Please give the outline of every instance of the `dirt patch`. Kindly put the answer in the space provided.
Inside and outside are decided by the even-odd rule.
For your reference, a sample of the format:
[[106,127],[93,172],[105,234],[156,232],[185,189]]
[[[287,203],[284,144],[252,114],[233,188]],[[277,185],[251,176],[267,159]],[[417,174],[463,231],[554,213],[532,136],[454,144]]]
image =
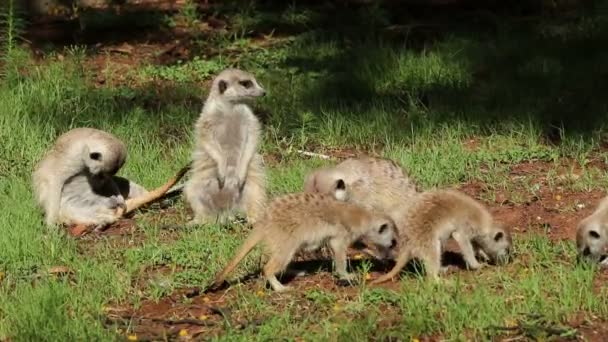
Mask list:
[[[576,163],[570,160],[565,160],[557,167],[551,163],[538,161],[513,165],[507,175],[512,181],[513,186],[509,191],[501,189],[488,189],[484,183],[474,182],[459,187],[462,191],[484,202],[498,221],[502,222],[515,233],[524,233],[529,232],[545,234],[553,240],[567,240],[575,238],[576,227],[579,221],[592,213],[600,200],[606,195],[604,191],[594,190],[587,192],[578,192],[570,190],[568,186],[549,183],[562,182],[575,182],[585,171]],[[604,170],[606,166],[598,159],[591,159],[586,167]],[[545,176],[551,171],[556,172],[556,177],[550,180]],[[491,191],[495,200],[487,200],[485,195]],[[527,182],[516,182],[525,177]]]

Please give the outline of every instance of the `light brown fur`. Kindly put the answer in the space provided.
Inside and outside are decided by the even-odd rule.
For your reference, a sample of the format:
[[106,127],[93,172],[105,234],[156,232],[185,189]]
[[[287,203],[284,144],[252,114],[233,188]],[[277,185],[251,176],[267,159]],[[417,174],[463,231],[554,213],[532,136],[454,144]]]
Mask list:
[[378,246],[378,250],[382,250],[388,253],[396,244],[396,229],[392,220],[383,214],[365,209],[357,205],[336,200],[330,195],[307,193],[298,193],[279,197],[272,201],[265,215],[255,224],[252,232],[231,261],[217,276],[212,286],[216,287],[222,284],[225,278],[258,243],[263,242],[269,255],[269,259],[263,269],[264,277],[277,292],[289,289],[278,281],[276,274],[285,270],[295,254],[301,250],[312,251],[319,248],[325,243],[333,250],[336,272],[342,280],[351,280],[354,276],[346,271],[346,250],[356,239],[363,238],[368,244]]
[[119,139],[107,132],[91,128],[75,128],[61,135],[39,163],[32,175],[33,186],[37,201],[45,213],[45,221],[47,225],[60,224],[73,224],[103,226],[114,222],[125,214],[159,198],[182,177],[187,170],[188,166],[180,171],[177,176],[168,181],[164,186],[151,192],[133,182],[115,175],[123,165],[126,159],[126,147]]
[[261,127],[259,121],[250,108],[247,103],[257,97],[264,96],[265,91],[251,74],[237,69],[226,69],[214,79],[211,90],[195,126],[195,146],[192,157],[193,161],[190,176],[184,188],[184,196],[195,214],[190,224],[201,224],[218,222],[223,223],[233,218],[234,211],[245,211],[249,222],[253,223],[262,213],[266,203],[265,182],[265,171],[262,158],[257,152],[261,132]]
[[608,267],[608,197],[604,197],[600,202],[592,214],[581,220],[577,227],[576,240],[577,248],[579,255],[600,263],[601,267]]
[[445,242],[451,237],[458,243],[468,268],[477,269],[481,267],[475,256],[476,252],[492,261],[502,263],[506,262],[509,256],[512,243],[510,232],[495,224],[490,213],[479,203],[472,198],[460,192],[452,190],[436,190],[419,194],[410,205],[404,208],[395,208],[390,216],[394,218],[399,232],[399,241],[396,256],[396,263],[392,270],[371,282],[375,284],[386,281],[397,276],[410,259],[417,258],[424,263],[426,274],[436,280],[441,270],[441,256]]
[[[349,201],[380,211],[388,211],[397,204],[407,203],[412,197],[418,193],[416,184],[397,163],[390,159],[365,156],[357,158],[350,158],[332,167],[320,168],[307,175],[304,184],[304,192],[318,192],[328,194],[334,194],[337,199]],[[344,188],[340,182],[344,182]]]

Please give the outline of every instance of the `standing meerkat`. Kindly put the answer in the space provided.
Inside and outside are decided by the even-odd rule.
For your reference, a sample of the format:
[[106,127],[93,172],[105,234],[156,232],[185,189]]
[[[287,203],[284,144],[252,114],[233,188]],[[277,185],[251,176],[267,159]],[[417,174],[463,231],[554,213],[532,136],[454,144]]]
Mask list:
[[391,207],[398,203],[407,203],[418,193],[416,184],[397,163],[390,159],[365,156],[357,158],[350,158],[332,167],[326,167],[315,170],[306,176],[304,183],[304,192],[316,192],[335,195],[336,199],[350,201],[377,210],[388,212]]
[[384,282],[396,276],[411,259],[418,258],[424,263],[427,276],[437,280],[441,269],[441,256],[445,242],[451,237],[456,241],[460,248],[464,259],[469,269],[479,269],[481,265],[476,258],[476,253],[492,262],[503,264],[508,262],[512,245],[512,240],[509,232],[495,223],[490,213],[478,202],[472,198],[460,192],[452,190],[436,190],[419,194],[411,204],[403,209],[396,207],[391,215],[395,220],[399,233],[399,241],[396,255],[394,255],[396,262],[391,271],[371,282],[373,284]]
[[247,103],[256,98],[265,95],[265,91],[258,83],[252,74],[236,69],[225,69],[213,80],[210,92],[195,126],[195,146],[192,157],[193,161],[189,179],[184,187],[184,196],[195,214],[190,224],[201,224],[226,221],[232,217],[235,210],[245,211],[249,222],[253,223],[262,213],[266,202],[265,183],[265,172],[262,158],[257,152],[261,131],[261,125]]
[[263,269],[264,277],[275,291],[284,291],[290,289],[278,281],[276,274],[285,270],[295,254],[301,250],[312,252],[326,244],[333,250],[336,274],[343,280],[352,280],[354,275],[346,271],[347,256],[347,248],[358,239],[364,240],[366,244],[376,247],[377,255],[388,255],[397,243],[397,233],[395,225],[391,218],[379,212],[368,210],[355,204],[338,201],[330,195],[307,193],[298,193],[279,197],[271,202],[266,213],[254,226],[252,231],[232,260],[217,276],[212,287],[220,286],[226,277],[258,243],[263,242],[270,257]]
[[577,250],[579,255],[597,262],[603,267],[608,267],[608,196],[602,199],[593,213],[580,221],[577,228],[576,239]]
[[104,226],[114,222],[125,214],[161,197],[179,180],[188,169],[188,165],[163,186],[150,192],[136,183],[115,175],[125,162],[127,152],[124,143],[110,133],[92,128],[75,128],[59,136],[52,147],[37,165],[32,177],[33,187],[37,202],[44,212],[46,225],[61,224],[78,224]]

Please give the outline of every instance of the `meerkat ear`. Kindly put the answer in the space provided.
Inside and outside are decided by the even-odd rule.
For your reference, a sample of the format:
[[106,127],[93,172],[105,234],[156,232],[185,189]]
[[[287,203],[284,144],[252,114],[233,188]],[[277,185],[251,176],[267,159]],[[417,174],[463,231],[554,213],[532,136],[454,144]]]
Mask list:
[[102,156],[101,153],[97,152],[93,152],[89,154],[89,157],[94,160],[98,160],[97,161],[101,160]]
[[343,179],[338,179],[336,182],[335,190],[345,190],[345,183]]
[[497,242],[503,238],[504,237],[504,233],[503,232],[499,232],[494,236],[494,240]]
[[220,80],[218,84],[218,86],[220,94],[222,94],[226,91],[227,87],[227,82],[223,80]]

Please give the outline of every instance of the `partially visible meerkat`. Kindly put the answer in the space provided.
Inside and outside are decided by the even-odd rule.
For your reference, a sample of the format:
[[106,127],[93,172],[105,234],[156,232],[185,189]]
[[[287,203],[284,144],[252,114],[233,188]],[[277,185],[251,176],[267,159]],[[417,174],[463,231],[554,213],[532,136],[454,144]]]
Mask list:
[[114,222],[125,214],[161,197],[185,174],[189,166],[184,168],[163,186],[150,192],[136,183],[115,175],[125,162],[127,153],[124,143],[110,133],[92,128],[75,128],[61,135],[39,163],[32,175],[33,187],[38,204],[44,211],[46,224],[78,224],[103,226]]
[[441,266],[441,256],[445,242],[452,236],[459,246],[468,269],[478,269],[482,266],[476,258],[476,253],[494,263],[505,264],[509,261],[512,245],[512,239],[510,233],[499,224],[495,222],[492,216],[483,205],[463,193],[453,190],[435,190],[418,194],[410,206],[403,208],[395,207],[390,215],[395,219],[399,233],[399,241],[396,254],[393,256],[396,262],[393,268],[386,274],[372,281],[373,284],[384,282],[396,276],[411,259],[415,258],[419,259],[424,263],[426,274],[433,279],[438,279],[439,273],[444,270]]
[[367,245],[375,246],[378,255],[387,256],[397,243],[397,232],[393,219],[379,212],[368,210],[355,204],[336,200],[330,195],[307,193],[297,193],[278,197],[271,202],[265,215],[255,224],[253,229],[232,260],[216,277],[212,287],[216,287],[222,284],[226,277],[253,248],[261,242],[265,245],[269,258],[263,269],[264,277],[275,291],[284,291],[290,289],[278,281],[276,274],[285,270],[296,253],[301,250],[312,252],[327,244],[334,254],[335,270],[341,280],[351,281],[355,276],[348,272],[346,267],[348,247],[357,240],[362,239]]
[[577,250],[579,255],[592,260],[592,261],[599,262],[602,267],[608,267],[608,197],[604,197],[600,202],[592,214],[580,221],[577,228],[576,239]]
[[407,203],[418,191],[415,183],[397,163],[390,159],[366,156],[357,158],[350,158],[332,167],[320,168],[307,175],[304,182],[304,192],[317,192],[334,195],[339,200],[351,201],[367,207],[382,211],[389,211],[391,207],[399,203]]
[[192,157],[193,161],[189,179],[184,187],[184,195],[195,215],[189,224],[201,224],[218,222],[222,223],[232,218],[236,211],[245,211],[248,222],[253,223],[262,214],[266,203],[265,180],[265,172],[262,158],[257,152],[260,137],[261,125],[248,104],[251,100],[265,95],[266,91],[261,87],[252,74],[238,69],[225,69],[213,80],[210,92],[195,126],[195,146]]

